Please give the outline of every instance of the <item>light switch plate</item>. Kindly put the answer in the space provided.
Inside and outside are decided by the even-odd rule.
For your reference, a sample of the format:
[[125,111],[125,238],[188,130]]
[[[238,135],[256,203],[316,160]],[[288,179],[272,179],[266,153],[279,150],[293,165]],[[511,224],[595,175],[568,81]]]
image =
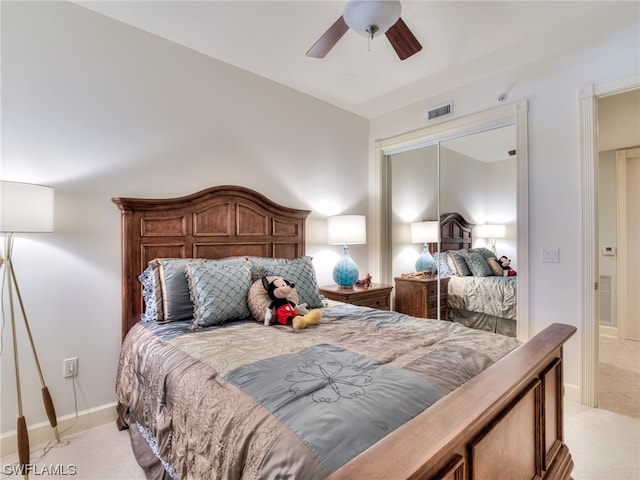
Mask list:
[[559,263],[559,248],[543,247],[541,250],[541,263]]

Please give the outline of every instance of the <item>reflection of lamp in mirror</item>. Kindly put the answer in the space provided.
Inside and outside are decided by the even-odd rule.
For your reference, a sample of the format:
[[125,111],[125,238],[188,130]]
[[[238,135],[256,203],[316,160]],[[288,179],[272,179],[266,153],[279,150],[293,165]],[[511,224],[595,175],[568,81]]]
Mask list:
[[427,243],[434,243],[438,241],[438,221],[426,221],[424,222],[416,222],[411,224],[411,243],[423,243],[423,249],[421,254],[418,258],[415,265],[417,273],[423,271],[433,274],[437,273],[437,266],[435,260],[429,251]]
[[490,244],[492,253],[497,256],[496,249],[496,240],[506,238],[506,226],[499,224],[485,224],[478,226],[477,235],[480,238],[484,238],[488,240]]
[[[3,282],[7,289],[13,344],[13,351],[18,405],[17,432],[18,455],[21,471],[27,473],[30,462],[29,441],[27,428],[23,410],[15,314],[14,297],[17,299],[41,384],[41,392],[46,413],[57,440],[60,440],[54,406],[43,376],[16,277],[12,261],[12,253],[15,232],[53,232],[54,192],[51,187],[23,183],[0,181],[0,232],[5,232],[4,241],[4,258],[0,260],[0,267],[3,263],[5,268]],[[3,286],[2,296],[3,312],[5,295]]]
[[355,283],[358,279],[359,271],[357,266],[350,256],[348,244],[366,244],[366,223],[365,216],[359,215],[341,215],[327,218],[328,238],[329,245],[344,244],[343,253],[343,257],[335,266],[333,272],[333,278],[336,284],[342,288],[352,288]]

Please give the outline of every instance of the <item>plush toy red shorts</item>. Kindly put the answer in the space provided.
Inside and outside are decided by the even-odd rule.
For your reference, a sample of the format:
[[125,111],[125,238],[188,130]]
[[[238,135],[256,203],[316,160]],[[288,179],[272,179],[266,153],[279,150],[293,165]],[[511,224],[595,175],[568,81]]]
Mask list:
[[299,314],[295,310],[290,304],[286,304],[281,306],[276,309],[276,321],[281,324],[286,325],[290,324],[289,320],[293,317],[297,316]]

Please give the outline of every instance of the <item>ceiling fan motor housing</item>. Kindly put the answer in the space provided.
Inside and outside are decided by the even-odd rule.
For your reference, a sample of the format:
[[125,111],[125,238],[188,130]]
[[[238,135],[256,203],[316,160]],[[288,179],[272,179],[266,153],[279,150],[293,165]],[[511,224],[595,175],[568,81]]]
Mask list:
[[384,33],[397,22],[401,14],[401,6],[400,1],[396,0],[387,1],[385,0],[349,0],[345,6],[343,12],[343,18],[347,25],[359,35],[371,38]]

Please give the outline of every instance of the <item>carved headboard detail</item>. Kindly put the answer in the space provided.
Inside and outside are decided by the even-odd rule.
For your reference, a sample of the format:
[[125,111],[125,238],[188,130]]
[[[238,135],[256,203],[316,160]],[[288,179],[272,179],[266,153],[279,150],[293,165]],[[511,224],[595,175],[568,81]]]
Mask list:
[[453,212],[451,213],[445,213],[440,216],[441,251],[468,249],[472,247],[472,230],[475,225],[468,222],[458,213]]
[[305,221],[310,211],[290,208],[277,204],[258,192],[239,186],[217,186],[183,197],[165,199],[115,198],[111,199],[121,211],[122,273],[122,339],[134,324],[138,322],[143,309],[141,286],[137,278],[147,266],[149,261],[155,258],[222,258],[232,256],[251,256],[293,258],[305,255]]

